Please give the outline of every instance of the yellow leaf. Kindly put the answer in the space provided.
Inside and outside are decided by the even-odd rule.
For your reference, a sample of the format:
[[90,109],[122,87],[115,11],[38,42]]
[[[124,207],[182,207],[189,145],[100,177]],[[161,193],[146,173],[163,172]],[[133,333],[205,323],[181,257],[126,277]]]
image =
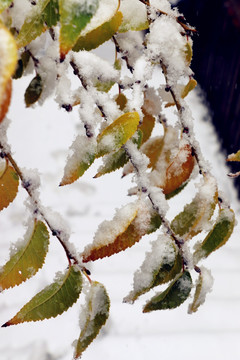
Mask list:
[[129,112],[124,114],[118,118],[111,124],[100,133],[97,139],[98,145],[97,158],[111,152],[119,149],[123,145],[127,142],[127,140],[131,138],[137,129],[140,119],[138,112]]
[[11,166],[7,166],[6,170],[5,171],[0,178],[0,210],[4,209],[5,208],[14,200],[18,191],[18,189],[19,181],[18,176],[15,171]]

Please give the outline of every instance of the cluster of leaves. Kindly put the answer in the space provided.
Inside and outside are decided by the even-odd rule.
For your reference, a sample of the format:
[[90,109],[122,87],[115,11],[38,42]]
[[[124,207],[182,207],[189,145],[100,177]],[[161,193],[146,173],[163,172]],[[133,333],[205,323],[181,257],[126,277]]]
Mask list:
[[[18,285],[35,275],[42,268],[48,250],[49,238],[48,229],[58,238],[66,253],[69,263],[68,269],[56,277],[54,282],[37,294],[10,320],[2,326],[8,326],[28,321],[35,321],[55,317],[65,311],[77,301],[85,284],[82,275],[90,281],[81,329],[74,356],[78,358],[95,337],[107,320],[110,302],[106,290],[102,284],[90,280],[88,272],[83,264],[115,254],[132,246],[144,236],[160,229],[161,233],[152,245],[152,251],[146,254],[146,259],[134,276],[133,289],[124,301],[132,302],[155,287],[167,284],[166,289],[148,300],[142,312],[176,308],[189,298],[193,285],[191,273],[195,270],[199,273],[194,297],[188,312],[195,312],[204,301],[206,293],[210,290],[209,282],[210,274],[204,267],[199,267],[198,263],[227,242],[234,228],[234,212],[219,200],[217,186],[213,177],[204,167],[200,152],[195,146],[189,120],[184,117],[185,104],[183,100],[196,85],[189,67],[192,56],[192,41],[188,36],[196,30],[187,25],[183,17],[173,10],[167,0],[144,1],[132,0],[130,5],[128,1],[92,0],[73,1],[63,0],[40,0],[32,3],[20,26],[13,16],[17,1],[1,0],[0,5],[1,18],[0,29],[0,122],[4,123],[11,97],[11,79],[19,79],[33,67],[36,73],[25,92],[25,102],[27,107],[44,100],[51,67],[44,67],[44,62],[39,53],[45,48],[58,44],[52,61],[57,69],[55,83],[57,89],[64,74],[62,69],[71,68],[80,81],[80,88],[68,98],[58,94],[57,99],[62,107],[69,111],[75,106],[79,106],[79,112],[85,133],[78,134],[72,146],[60,185],[68,185],[79,179],[97,158],[104,159],[95,177],[99,177],[121,168],[124,176],[134,173],[137,179],[137,186],[129,191],[131,195],[137,196],[137,200],[116,211],[114,219],[100,225],[92,243],[85,248],[81,254],[74,254],[58,230],[53,227],[42,210],[32,187],[14,161],[4,142],[0,138],[0,146],[2,159],[0,170],[0,211],[10,205],[18,191],[19,179],[34,203],[35,210],[24,240],[11,254],[9,261],[0,270],[0,286],[2,290]],[[166,218],[164,208],[170,199],[183,190],[199,171],[202,178],[196,195],[170,223]],[[157,42],[153,50],[155,29],[159,21],[175,30],[170,32],[170,36],[176,36],[176,50],[183,70],[173,76],[174,63],[171,59],[171,51],[164,53]],[[94,68],[98,62],[90,51],[112,38],[117,49],[114,66],[104,64],[103,70]],[[165,76],[163,83],[156,88],[150,86],[153,69],[161,67]],[[165,108],[177,107],[179,119],[175,125],[169,125],[163,114]],[[195,242],[194,251],[189,251],[189,243],[196,235],[207,233],[202,241]],[[157,136],[153,136],[157,126],[162,127]],[[139,65],[146,67],[140,75]],[[147,33],[144,37],[141,31],[147,29]],[[132,16],[137,10],[139,17]],[[91,69],[86,72],[87,62]],[[118,93],[113,88],[117,83]]]

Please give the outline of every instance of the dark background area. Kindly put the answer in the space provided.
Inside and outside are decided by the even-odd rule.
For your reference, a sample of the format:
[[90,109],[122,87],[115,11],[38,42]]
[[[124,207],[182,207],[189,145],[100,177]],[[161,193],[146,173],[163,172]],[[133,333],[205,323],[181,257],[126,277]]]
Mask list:
[[[226,155],[240,150],[240,0],[181,0],[178,5],[179,10],[183,13],[188,23],[196,28],[198,34],[193,36],[194,44],[194,54],[191,66],[195,74],[196,79],[204,91],[211,110],[213,122],[221,140],[221,144]],[[240,171],[240,163],[231,163],[232,171]],[[240,197],[240,178],[235,180],[239,195]]]

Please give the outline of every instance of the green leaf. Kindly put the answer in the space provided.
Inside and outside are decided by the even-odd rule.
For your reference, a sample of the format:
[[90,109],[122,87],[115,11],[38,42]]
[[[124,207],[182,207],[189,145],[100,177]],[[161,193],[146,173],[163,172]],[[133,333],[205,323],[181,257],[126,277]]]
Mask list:
[[181,305],[188,297],[191,291],[192,285],[192,281],[190,273],[188,271],[184,271],[184,272],[178,275],[176,279],[172,281],[172,282],[166,290],[154,296],[145,306],[143,310],[144,313],[156,310],[172,309],[177,307]]
[[59,9],[58,0],[50,0],[50,1],[46,7],[44,13],[44,21],[45,23],[48,27],[49,28],[57,25],[57,21],[58,22],[60,17],[59,14]]
[[[114,171],[124,166],[129,160],[129,159],[124,149],[120,148],[118,151],[111,153],[108,155],[106,155],[104,159],[103,158],[104,164],[98,169],[98,173],[93,178],[97,178],[107,173],[109,173]],[[142,132],[141,130],[137,130],[136,135],[137,133],[137,138],[132,138],[132,141],[137,144],[139,149],[142,139]]]
[[128,139],[132,137],[136,130],[140,120],[139,114],[136,112],[129,112],[124,114],[118,118],[111,124],[106,128],[100,134],[97,139],[98,145],[97,157],[99,157],[109,153],[113,151],[117,151],[120,147],[126,143]]
[[0,177],[0,211],[9,206],[10,203],[14,200],[16,196],[18,191],[19,179],[17,174],[13,168],[13,167],[7,165],[4,170]]
[[31,81],[25,92],[24,97],[26,106],[28,107],[32,105],[39,100],[40,97],[43,89],[43,83],[42,79],[40,75],[36,75]]
[[199,261],[202,258],[209,256],[212,252],[216,250],[225,244],[232,234],[235,223],[235,216],[233,210],[227,208],[220,210],[219,215],[213,228],[209,233],[205,239],[199,246],[195,252],[194,257],[195,263]]
[[175,217],[171,223],[171,227],[173,231],[177,234],[181,236],[185,235],[186,238],[192,237],[196,235],[202,231],[204,226],[209,221],[213,214],[217,201],[217,191],[216,184],[214,179],[210,177],[206,177],[204,180],[205,182],[200,188],[198,192],[190,204],[185,205],[184,210]]
[[[2,268],[0,272],[0,288],[4,290],[19,284],[35,275],[40,268],[42,267],[48,250],[49,240],[49,236],[48,231],[44,223],[40,221],[35,220],[33,229],[32,226],[28,230],[23,243],[13,255],[11,255],[10,259]],[[31,231],[29,234],[29,230]]]
[[10,6],[13,1],[14,0],[1,0],[0,3],[0,13],[1,13]]
[[79,358],[83,352],[96,337],[108,318],[109,314],[110,302],[109,297],[105,288],[101,283],[95,281],[91,283],[90,293],[87,296],[87,302],[84,308],[82,313],[84,321],[81,320],[81,316],[80,314],[81,331],[80,336],[77,342],[75,351],[74,358],[75,359]]
[[87,0],[83,0],[79,1],[75,0],[71,1],[67,0],[59,0],[60,22],[61,26],[60,31],[60,50],[61,58],[64,59],[69,50],[73,48],[77,41],[81,30],[83,30],[96,12],[98,8],[99,4],[99,0],[94,0],[90,2]]
[[197,86],[197,81],[194,79],[190,79],[188,83],[184,88],[181,95],[182,98],[185,98],[189,93],[191,91]]
[[115,34],[119,27],[121,23],[123,17],[121,12],[117,12],[111,19],[95,29],[88,33],[84,36],[80,36],[77,41],[74,47],[73,46],[73,51],[85,50],[89,51],[96,48],[102,44],[110,39]]
[[49,11],[51,7],[50,2],[51,4],[55,3],[55,1],[47,0],[39,0],[30,13],[26,18],[23,25],[20,30],[19,34],[16,39],[16,41],[18,48],[24,47],[43,33],[47,28],[47,20],[49,20]]
[[58,274],[56,280],[52,284],[48,286],[31,299],[14,317],[2,326],[5,327],[25,322],[36,321],[47,319],[57,316],[61,314],[73,305],[77,300],[81,292],[82,286],[82,276],[80,271],[77,267],[73,265],[68,269],[66,273],[62,274]]
[[123,300],[127,302],[132,302],[136,300],[139,296],[147,292],[154,287],[158,285],[166,283],[175,278],[176,275],[181,272],[182,266],[182,260],[175,245],[173,241],[170,237],[166,235],[162,235],[154,242],[152,242],[152,247],[151,251],[147,253],[144,261],[140,268],[134,275],[133,290],[130,294]]

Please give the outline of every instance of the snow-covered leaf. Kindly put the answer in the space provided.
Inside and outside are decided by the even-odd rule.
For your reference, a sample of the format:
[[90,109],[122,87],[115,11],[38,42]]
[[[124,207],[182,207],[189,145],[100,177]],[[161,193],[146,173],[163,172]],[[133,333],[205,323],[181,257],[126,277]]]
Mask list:
[[181,147],[178,153],[166,170],[166,174],[165,181],[163,185],[163,193],[167,195],[171,193],[177,189],[188,179],[192,172],[194,165],[194,158],[192,155],[192,150],[190,145],[186,144]]
[[1,210],[7,207],[15,198],[17,194],[18,190],[19,180],[18,176],[13,167],[9,166],[6,166],[5,170],[1,176],[0,179],[0,210]]
[[138,31],[148,29],[149,25],[147,17],[147,13],[146,6],[138,0],[131,0],[131,3],[127,0],[121,0],[121,3],[120,10],[123,14],[123,20],[122,24],[119,29],[119,32],[126,32],[130,30],[133,31]]
[[217,201],[217,189],[215,179],[211,177],[205,177],[203,185],[200,188],[198,192],[190,204],[185,205],[184,210],[175,217],[170,225],[175,233],[181,236],[185,235],[186,238],[190,238],[196,235],[204,229],[208,223],[213,214]]
[[[104,326],[109,315],[110,301],[109,297],[105,288],[101,283],[95,281],[91,283],[91,287],[88,295],[86,304],[83,308],[80,316],[81,331],[80,336],[76,344],[75,352],[74,357],[76,359],[80,357],[83,352],[96,337],[103,326]],[[82,315],[84,319],[81,319]]]
[[202,258],[209,256],[212,252],[216,250],[225,244],[231,235],[235,224],[235,216],[233,210],[227,208],[220,210],[219,215],[213,228],[209,233],[205,239],[198,247],[194,254],[194,258],[195,262],[199,261]]
[[144,313],[156,310],[172,309],[177,307],[181,305],[188,297],[191,291],[192,285],[192,281],[190,273],[188,271],[184,271],[184,272],[178,275],[176,279],[173,280],[166,290],[156,295],[144,306],[143,311]]
[[11,96],[11,76],[14,74],[17,63],[17,49],[15,41],[12,35],[6,27],[0,22],[0,55],[1,53],[0,60],[0,123],[4,119],[9,107]]
[[18,285],[27,279],[35,275],[38,270],[42,267],[48,250],[49,240],[49,236],[48,231],[44,223],[40,221],[35,220],[33,228],[31,223],[24,240],[22,244],[18,245],[17,251],[12,254],[9,261],[3,266],[0,272],[0,288],[5,289]]
[[110,39],[115,34],[119,27],[121,23],[122,19],[122,14],[121,12],[117,12],[111,19],[95,29],[88,33],[84,36],[80,36],[77,41],[74,47],[73,46],[73,51],[86,50],[88,51],[96,48],[102,44]]
[[197,311],[200,305],[202,305],[205,301],[206,296],[212,289],[213,282],[213,278],[210,271],[207,269],[201,266],[200,270],[201,272],[197,281],[196,286],[193,302],[189,305],[188,312],[190,314]]
[[151,252],[146,253],[145,259],[139,270],[134,273],[133,289],[130,293],[124,300],[126,302],[132,302],[136,300],[139,296],[147,292],[154,287],[158,285],[163,284],[173,279],[181,271],[182,267],[182,260],[175,245],[173,241],[169,236],[165,235],[160,235],[156,241],[152,242],[152,247]]
[[105,221],[100,225],[96,234],[95,235],[93,243],[85,247],[84,251],[82,254],[83,262],[94,261],[98,259],[113,255],[132,246],[142,238],[146,234],[156,231],[161,226],[161,220],[158,214],[154,211],[149,209],[144,203],[140,202],[129,204],[122,208],[117,210],[114,218],[110,221]]
[[152,131],[155,125],[155,117],[150,114],[143,108],[142,110],[144,115],[143,118],[142,123],[140,124],[138,128],[143,132],[143,136],[142,143],[144,144],[150,137],[152,133]]
[[26,90],[24,96],[25,103],[27,107],[31,106],[32,105],[39,100],[40,97],[43,89],[43,83],[42,79],[40,75],[36,75],[31,81]]
[[65,311],[69,309],[77,300],[81,292],[82,286],[82,276],[80,271],[74,264],[63,274],[58,274],[56,279],[52,284],[48,286],[36,295],[10,320],[3,325],[3,327],[14,325],[25,322],[42,320],[57,316],[61,314]]
[[227,159],[227,161],[235,161],[239,162],[240,160],[240,150],[238,151],[237,152],[237,153],[230,154]]
[[64,171],[64,175],[60,184],[60,186],[71,184],[84,174],[87,169],[91,166],[95,159],[96,149],[96,144],[94,140],[92,142],[92,138],[88,138],[87,136],[78,136],[73,143],[71,148],[72,154],[68,159]]
[[98,9],[99,4],[99,0],[80,0],[82,1],[74,0],[59,0],[60,22],[61,26],[60,31],[60,54],[62,59],[64,59],[66,54],[74,47],[77,41],[80,34],[80,31],[84,29]]
[[16,39],[17,44],[18,48],[24,47],[39,36],[50,27],[56,25],[58,18],[58,2],[55,0],[39,0],[28,15],[25,20]]
[[111,124],[102,131],[99,135],[97,139],[98,145],[97,157],[99,157],[109,153],[117,150],[123,145],[127,142],[127,140],[131,138],[137,129],[140,119],[138,112],[129,112],[124,114],[118,118]]

